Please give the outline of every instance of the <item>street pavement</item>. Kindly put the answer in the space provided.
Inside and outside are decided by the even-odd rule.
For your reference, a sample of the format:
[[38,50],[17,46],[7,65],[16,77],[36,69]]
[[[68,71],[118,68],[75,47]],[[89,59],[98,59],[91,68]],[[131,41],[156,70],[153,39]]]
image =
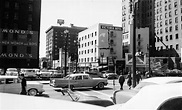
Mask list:
[[[76,95],[71,95],[75,97],[77,96],[82,97],[82,98],[86,96],[95,96],[99,98],[104,99],[111,100],[111,98],[115,90],[119,90],[120,88],[120,86],[117,79],[115,80],[108,80],[108,85],[102,90],[97,90],[90,88],[88,88],[76,89],[72,92],[77,95],[75,96]],[[45,97],[49,98],[58,99],[72,101],[72,99],[67,92],[64,96],[61,91],[62,90],[55,90],[55,88],[49,85],[49,81],[38,81],[43,84],[44,84],[44,86],[45,92],[41,95],[37,96],[40,97]],[[127,82],[126,84],[127,80],[125,80],[125,82],[123,86],[124,89],[128,89]]]

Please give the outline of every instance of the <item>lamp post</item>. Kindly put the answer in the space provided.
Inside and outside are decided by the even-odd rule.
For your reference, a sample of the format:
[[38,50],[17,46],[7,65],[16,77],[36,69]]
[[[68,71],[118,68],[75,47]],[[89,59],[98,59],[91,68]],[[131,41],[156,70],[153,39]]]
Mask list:
[[136,23],[135,25],[136,21],[136,8],[137,4],[136,6],[137,2],[136,1],[132,1],[134,2],[131,2],[130,6],[132,7],[130,7],[133,14],[133,39],[131,40],[133,40],[132,44],[133,42],[132,56],[133,60],[132,64],[133,64],[132,68],[133,76],[133,87],[137,86],[136,85],[136,55],[135,57],[136,51]]
[[69,31],[66,29],[64,32],[65,35],[66,33],[65,38],[65,66],[64,64],[65,68],[64,67],[65,70],[65,77],[67,74],[67,44]]

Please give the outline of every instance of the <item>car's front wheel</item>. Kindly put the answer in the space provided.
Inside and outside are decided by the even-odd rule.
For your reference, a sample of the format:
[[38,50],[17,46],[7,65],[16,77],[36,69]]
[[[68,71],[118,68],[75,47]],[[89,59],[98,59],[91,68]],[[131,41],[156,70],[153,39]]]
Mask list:
[[98,85],[98,89],[103,89],[104,87],[104,83],[99,83]]
[[28,91],[28,95],[32,96],[36,96],[37,94],[37,90],[35,89],[31,89]]

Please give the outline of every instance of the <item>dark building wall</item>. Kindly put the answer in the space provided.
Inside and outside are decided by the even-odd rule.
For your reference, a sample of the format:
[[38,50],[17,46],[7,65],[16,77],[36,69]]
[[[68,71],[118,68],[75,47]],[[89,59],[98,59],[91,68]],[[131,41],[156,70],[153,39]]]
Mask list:
[[12,67],[17,68],[38,68],[39,66],[39,43],[40,25],[41,5],[41,0],[0,0],[0,68],[8,68]]
[[[83,30],[87,28],[78,27],[80,28],[72,27],[65,27],[55,26],[51,26],[46,32],[46,45],[47,43],[46,50],[46,57],[50,58],[50,50],[51,52],[51,59],[54,60],[58,60],[59,58],[59,48],[65,49],[66,38],[66,34],[63,32],[67,29],[69,32],[67,40],[67,51],[70,57],[71,56],[75,58],[75,59],[72,60],[76,60],[77,56],[76,57],[77,53],[77,41],[76,43],[77,39],[78,33]],[[51,46],[52,48],[52,49],[50,48]],[[48,40],[51,39],[53,40]]]

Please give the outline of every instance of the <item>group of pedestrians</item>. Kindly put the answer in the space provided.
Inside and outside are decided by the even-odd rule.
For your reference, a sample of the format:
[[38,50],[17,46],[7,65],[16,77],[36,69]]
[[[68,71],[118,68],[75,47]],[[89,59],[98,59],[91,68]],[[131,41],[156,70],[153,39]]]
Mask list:
[[[132,79],[131,72],[129,71],[126,77],[127,81],[127,86],[128,84],[129,89],[131,89],[132,83]],[[123,85],[125,81],[125,76],[121,73],[118,80],[119,80],[120,88],[120,90],[123,90]],[[136,82],[138,85],[141,79],[142,81],[142,79],[140,71],[136,71]]]

